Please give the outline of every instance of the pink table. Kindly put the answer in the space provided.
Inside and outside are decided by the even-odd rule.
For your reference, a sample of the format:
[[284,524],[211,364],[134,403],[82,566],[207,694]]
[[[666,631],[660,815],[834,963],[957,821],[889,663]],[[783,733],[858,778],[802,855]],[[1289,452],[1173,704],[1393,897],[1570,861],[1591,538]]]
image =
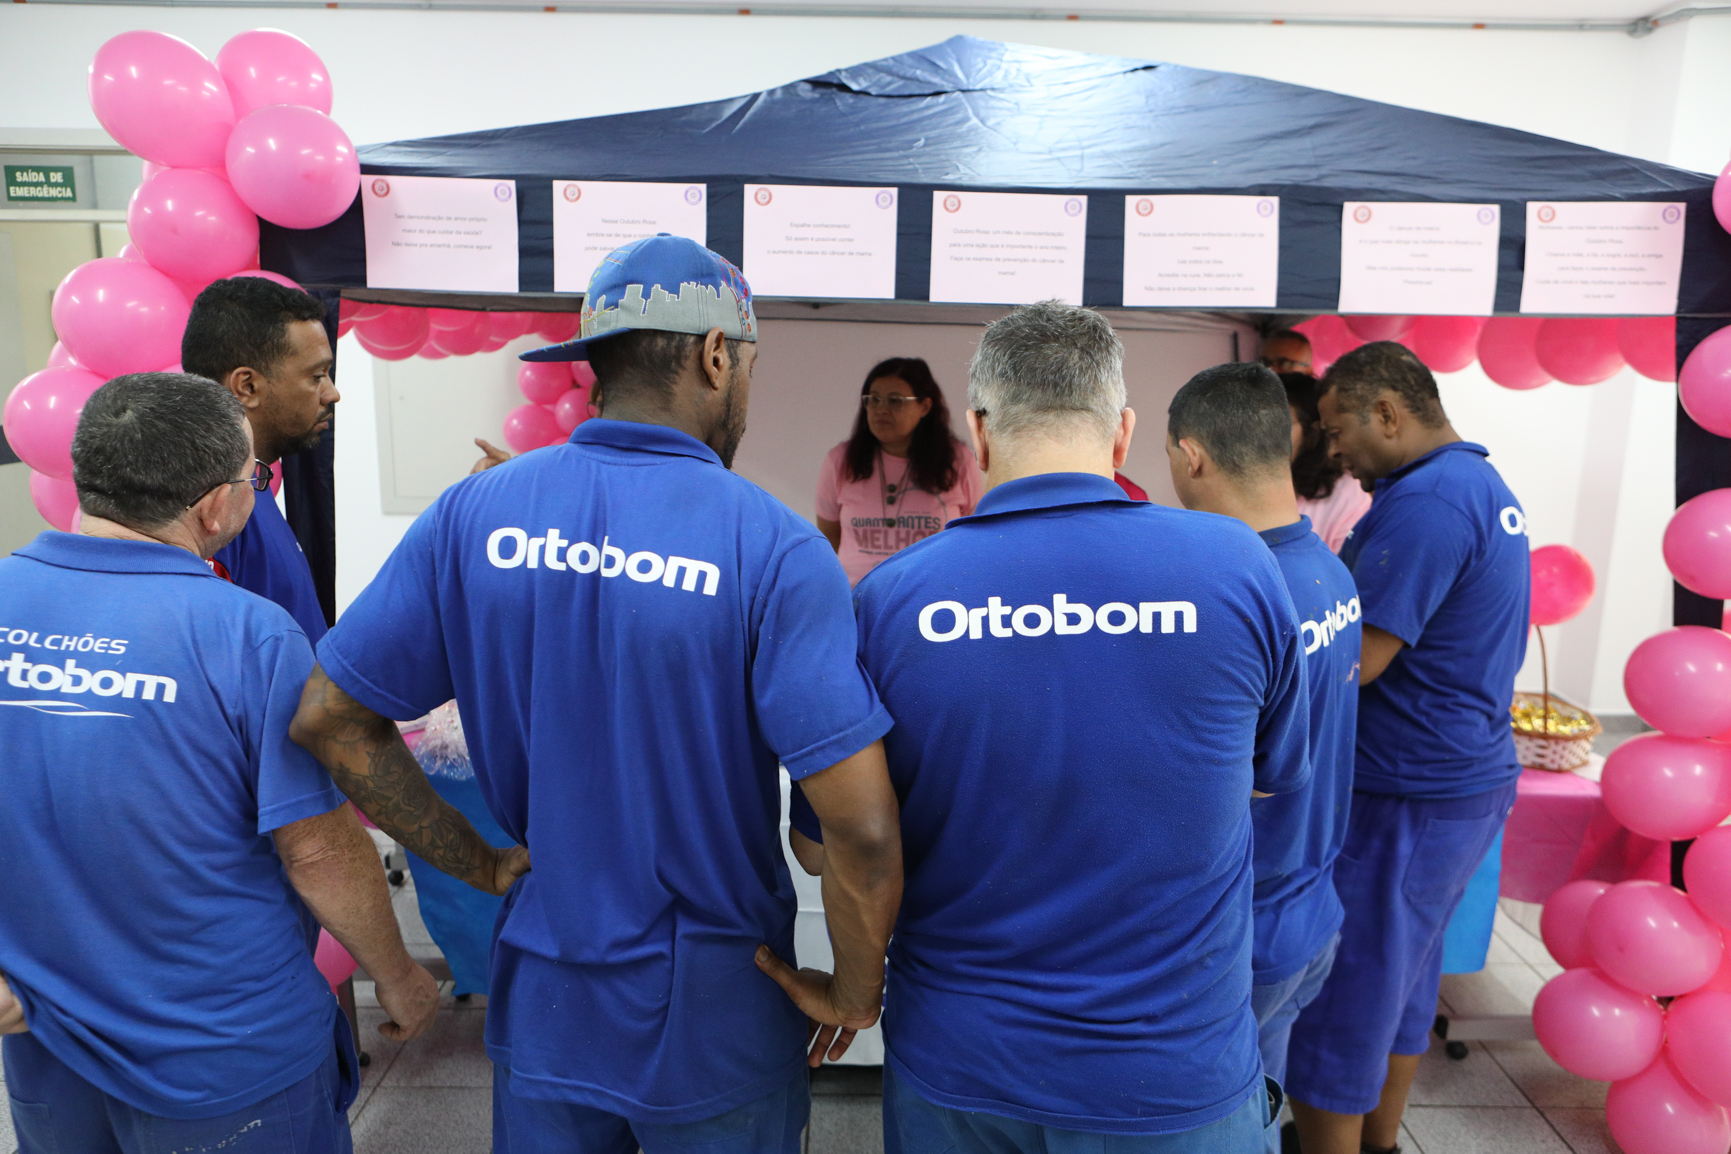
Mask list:
[[1524,769],[1517,785],[1517,799],[1505,829],[1500,887],[1501,896],[1532,903],[1543,903],[1555,889],[1572,880],[1590,878],[1614,883],[1637,878],[1670,881],[1670,844],[1637,836],[1617,823],[1604,806],[1598,782],[1578,773],[1563,773]]

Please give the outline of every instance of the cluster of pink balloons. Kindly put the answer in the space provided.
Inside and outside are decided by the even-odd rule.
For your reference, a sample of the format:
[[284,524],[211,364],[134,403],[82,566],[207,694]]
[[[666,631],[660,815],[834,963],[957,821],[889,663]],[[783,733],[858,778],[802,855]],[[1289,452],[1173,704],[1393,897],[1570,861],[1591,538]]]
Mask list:
[[514,451],[523,452],[564,442],[575,428],[590,416],[589,403],[595,376],[588,362],[525,362],[519,367],[518,386],[529,402],[512,410],[506,417],[504,433],[507,443]]
[[[1390,340],[1404,344],[1435,372],[1457,372],[1478,361],[1485,374],[1498,384],[1514,390],[1534,389],[1555,380],[1574,385],[1590,385],[1611,378],[1626,365],[1656,381],[1675,381],[1675,317],[1579,318],[1411,316],[1390,315],[1345,316],[1325,315],[1296,326],[1311,339],[1317,375],[1347,352],[1369,341]],[[1726,402],[1727,423],[1731,425],[1731,402]],[[1727,355],[1725,368],[1731,375],[1731,355]]]
[[[1533,1021],[1540,1044],[1564,1068],[1580,1076],[1612,1083],[1606,1105],[1609,1129],[1626,1154],[1724,1154],[1731,1142],[1731,972],[1723,937],[1731,922],[1731,826],[1705,831],[1684,861],[1688,895],[1658,881],[1638,880],[1612,885],[1591,879],[1572,882],[1553,893],[1543,912],[1540,929],[1547,948],[1566,971],[1546,984],[1534,1002]],[[1657,998],[1675,999],[1663,1008]]]

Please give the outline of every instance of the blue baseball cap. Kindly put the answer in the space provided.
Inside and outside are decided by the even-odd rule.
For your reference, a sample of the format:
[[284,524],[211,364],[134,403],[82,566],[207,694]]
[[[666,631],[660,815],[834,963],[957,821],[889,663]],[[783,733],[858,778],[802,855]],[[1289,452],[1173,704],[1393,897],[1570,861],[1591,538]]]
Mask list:
[[587,361],[590,343],[629,331],[645,329],[702,335],[717,327],[730,339],[757,342],[757,332],[750,288],[740,270],[718,254],[689,239],[662,233],[623,245],[604,258],[593,273],[586,292],[578,338],[520,354],[520,361]]

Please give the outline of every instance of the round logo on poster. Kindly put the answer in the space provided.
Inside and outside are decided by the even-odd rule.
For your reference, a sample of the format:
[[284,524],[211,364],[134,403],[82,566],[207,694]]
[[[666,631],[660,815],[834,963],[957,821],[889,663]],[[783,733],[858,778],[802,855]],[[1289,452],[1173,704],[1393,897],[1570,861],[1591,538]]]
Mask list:
[[1068,215],[1073,217],[1080,215],[1084,207],[1084,201],[1080,198],[1073,197],[1066,200],[1064,206],[1064,212]]
[[1481,207],[1476,214],[1478,222],[1484,225],[1488,225],[1492,223],[1496,220],[1497,216],[1495,209],[1488,207]]
[[580,186],[574,182],[565,184],[562,195],[567,202],[575,202],[581,199],[582,193]]
[[1269,217],[1273,215],[1276,209],[1276,205],[1274,201],[1270,199],[1263,199],[1258,202],[1256,209],[1259,216],[1265,217]]
[[1139,198],[1135,203],[1135,210],[1139,216],[1147,217],[1153,212],[1154,208],[1153,202],[1148,198]]
[[893,206],[895,202],[895,198],[894,193],[890,190],[884,189],[877,192],[874,198],[874,203],[881,209],[887,209]]
[[773,196],[771,190],[767,188],[761,187],[754,193],[754,200],[760,206],[767,206],[772,202]]
[[704,192],[701,186],[691,186],[684,192],[684,198],[688,204],[695,205],[699,203],[703,200]]
[[1544,205],[1538,209],[1536,215],[1538,220],[1542,223],[1552,223],[1556,217],[1556,211],[1551,205]]
[[1353,215],[1354,220],[1360,224],[1367,223],[1372,217],[1372,210],[1367,206],[1361,205],[1354,210]]
[[495,185],[493,192],[496,199],[502,202],[511,200],[514,194],[513,186],[508,182],[501,182]]
[[1681,218],[1682,212],[1678,205],[1667,205],[1662,212],[1662,218],[1666,224],[1675,224]]
[[943,201],[943,207],[946,212],[954,213],[960,210],[961,204],[960,198],[953,194],[946,196]]
[[390,186],[387,180],[380,178],[374,180],[371,184],[371,189],[374,195],[381,198],[389,195],[390,190]]

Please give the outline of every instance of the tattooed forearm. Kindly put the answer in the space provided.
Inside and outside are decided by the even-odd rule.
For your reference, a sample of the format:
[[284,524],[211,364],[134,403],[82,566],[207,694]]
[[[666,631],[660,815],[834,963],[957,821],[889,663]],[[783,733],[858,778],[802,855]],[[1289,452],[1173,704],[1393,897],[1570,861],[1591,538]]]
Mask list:
[[338,786],[378,827],[433,866],[487,892],[497,892],[500,852],[485,841],[464,815],[439,797],[403,740],[395,724],[357,702],[315,667],[304,693],[289,735],[325,765]]

